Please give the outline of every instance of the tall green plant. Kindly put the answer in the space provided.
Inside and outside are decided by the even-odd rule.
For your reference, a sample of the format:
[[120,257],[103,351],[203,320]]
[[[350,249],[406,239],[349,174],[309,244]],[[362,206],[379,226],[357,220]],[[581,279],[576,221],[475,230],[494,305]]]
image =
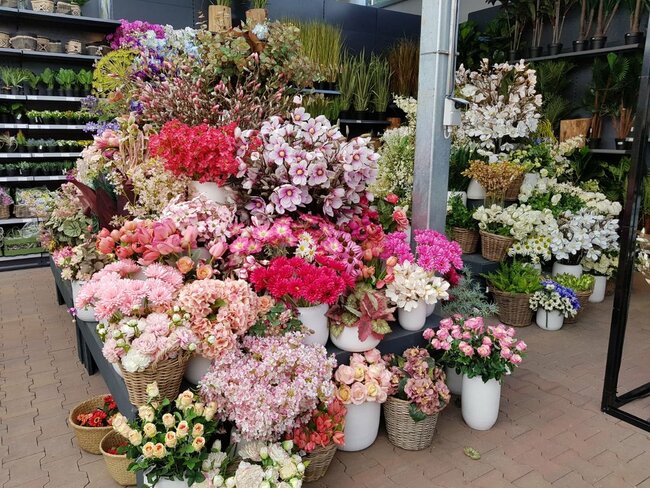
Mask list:
[[598,0],[580,0],[579,34],[578,40],[584,42],[588,40],[592,29],[596,6]]
[[630,59],[623,56],[620,56],[615,53],[609,53],[605,59],[598,58],[594,62],[592,73],[592,81],[587,96],[587,105],[592,109],[591,133],[591,137],[597,139],[601,138],[602,128],[602,118],[608,111],[612,102],[612,94],[616,94],[624,86],[629,82],[628,78],[628,74],[630,70]]
[[577,0],[551,0],[547,5],[547,14],[552,27],[552,43],[556,44],[560,43],[565,20],[567,15],[577,2]]
[[501,5],[501,11],[502,11],[507,23],[510,41],[510,49],[516,51],[520,50],[522,37],[525,30],[531,20],[531,8],[529,4],[531,1],[536,4],[535,0],[486,0],[487,4],[495,5],[498,1]]
[[550,61],[535,64],[535,68],[537,72],[537,86],[542,96],[543,103],[541,111],[554,129],[557,130],[561,120],[571,112],[573,104],[561,94],[567,87],[571,80],[570,75],[571,71],[575,68],[575,64],[565,61]]
[[596,24],[594,33],[594,37],[605,37],[620,6],[621,0],[598,0],[596,11]]
[[341,57],[342,41],[342,31],[340,27],[321,22],[312,21],[310,22],[298,22],[303,53],[308,59],[312,61],[317,68],[318,75],[318,81],[325,81],[336,82],[339,74],[339,65]]
[[390,79],[391,73],[389,64],[385,59],[377,55],[373,54],[371,58],[370,66],[372,71],[374,88],[373,89],[373,104],[375,111],[381,113],[386,112],[390,99]]
[[390,48],[387,57],[391,73],[391,81],[390,85],[392,93],[403,96],[408,96],[417,97],[418,76],[419,64],[419,46],[416,41],[409,39],[401,39]]
[[355,70],[356,64],[353,57],[349,53],[345,52],[341,59],[341,68],[338,85],[340,93],[340,108],[345,111],[350,110],[354,97],[354,90],[356,74]]
[[355,60],[355,73],[354,92],[354,106],[356,111],[365,111],[369,109],[372,97],[374,86],[373,72],[370,65],[365,58],[365,51],[362,51]]
[[612,102],[609,110],[618,139],[625,139],[632,129],[634,116],[634,112],[638,95],[639,82],[641,73],[641,69],[643,60],[641,55],[639,54],[626,58],[629,62],[628,70],[625,76],[618,85],[611,90],[611,96]]

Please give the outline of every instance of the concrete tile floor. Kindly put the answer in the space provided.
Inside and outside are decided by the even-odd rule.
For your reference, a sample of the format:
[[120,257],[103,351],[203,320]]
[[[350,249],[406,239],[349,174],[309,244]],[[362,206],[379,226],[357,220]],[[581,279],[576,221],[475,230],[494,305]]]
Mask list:
[[[458,406],[452,405],[442,413],[432,448],[421,452],[407,452],[392,446],[383,433],[372,447],[360,453],[338,453],[325,479],[310,485],[319,488],[408,488],[507,487],[528,488],[547,487],[650,488],[650,435],[602,413],[599,409],[612,300],[608,298],[605,302],[588,308],[579,324],[567,326],[557,333],[545,332],[534,326],[519,330],[531,351],[521,368],[505,380],[500,417],[494,428],[487,432],[472,431],[463,423]],[[73,326],[64,307],[56,306],[54,285],[49,268],[0,273],[0,469],[0,485],[4,488],[63,488],[116,486],[105,470],[102,458],[79,451],[66,422],[69,410],[83,398],[108,391],[100,375],[88,376],[77,359]],[[621,392],[650,381],[650,287],[639,280],[635,281],[620,387]],[[650,417],[650,398],[630,405],[628,410],[646,418]],[[466,445],[480,450],[482,459],[473,462],[462,453]]]

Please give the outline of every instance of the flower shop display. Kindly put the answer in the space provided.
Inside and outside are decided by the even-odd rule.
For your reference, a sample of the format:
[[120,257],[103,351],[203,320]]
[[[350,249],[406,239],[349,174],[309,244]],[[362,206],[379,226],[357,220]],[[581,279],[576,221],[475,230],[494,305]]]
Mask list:
[[323,477],[326,473],[339,445],[343,445],[345,441],[344,431],[347,408],[338,398],[333,398],[328,403],[322,402],[313,411],[310,419],[287,434],[286,438],[292,441],[294,446],[308,463],[303,478],[305,482],[313,482]]
[[580,308],[580,305],[574,291],[561,285],[553,280],[544,280],[542,283],[542,289],[534,293],[530,298],[530,305],[531,309],[536,310],[536,322],[539,327],[545,330],[557,331],[562,328],[565,317],[575,316]]
[[[520,166],[508,160],[498,162],[490,163],[479,160],[473,160],[462,174],[473,179],[479,183],[485,192],[485,205],[488,206],[495,204],[503,206],[505,200],[516,200],[521,184],[523,181],[524,169]],[[515,195],[509,195],[511,187],[515,188]]]
[[498,308],[499,320],[505,324],[516,327],[524,327],[531,324],[533,314],[529,304],[531,296],[542,288],[540,272],[532,266],[518,261],[509,262],[502,262],[496,271],[483,275],[488,284],[489,290],[493,295]]
[[441,355],[440,361],[463,375],[462,380],[461,407],[463,419],[473,430],[489,430],[496,422],[498,418],[502,377],[510,373],[521,363],[527,349],[526,342],[515,339],[515,329],[499,324],[495,326],[486,326],[481,317],[464,318],[460,315],[455,317],[443,319],[438,330],[426,329],[423,335],[426,340],[430,342],[430,347]]
[[10,207],[14,202],[10,195],[8,190],[6,188],[0,187],[0,219],[6,219],[10,217]]
[[504,208],[498,205],[493,205],[490,208],[482,207],[477,208],[473,214],[473,218],[478,221],[479,231],[481,239],[481,255],[488,260],[498,262],[502,261],[506,256],[510,247],[514,243],[514,239],[510,236],[512,227],[514,223],[511,213],[514,205]]
[[594,303],[599,303],[603,301],[606,295],[606,290],[608,285],[608,281],[614,276],[618,268],[618,252],[606,252],[601,254],[597,260],[593,261],[587,258],[582,262],[582,266],[585,272],[588,273],[594,277],[594,287],[593,292],[587,301]]
[[131,461],[129,471],[143,471],[146,481],[152,486],[164,486],[164,482],[177,481],[176,486],[189,486],[202,482],[205,478],[200,468],[202,464],[208,457],[218,424],[215,420],[216,408],[215,403],[203,403],[195,393],[187,390],[170,399],[161,396],[156,383],[147,384],[147,401],[139,407],[137,417],[130,421],[118,413],[113,420],[113,429],[129,441],[126,451],[127,456]]
[[436,365],[434,359],[430,357],[429,352],[425,349],[415,347],[407,349],[401,356],[391,355],[385,357],[391,373],[391,387],[388,393],[388,397],[384,405],[384,412],[388,437],[391,443],[403,449],[412,450],[421,450],[430,447],[438,418],[438,413],[446,407],[450,400],[450,393],[445,381],[445,374],[442,368]]
[[453,196],[448,201],[448,210],[446,222],[447,234],[451,236],[454,241],[458,242],[464,254],[474,254],[477,250],[480,237],[478,231],[478,224],[472,217],[473,213],[466,206],[463,202],[460,196]]
[[595,279],[594,276],[588,274],[584,274],[579,277],[577,277],[571,274],[558,274],[553,277],[553,280],[564,287],[572,290],[575,294],[580,306],[575,315],[566,317],[565,316],[564,323],[569,324],[577,322],[580,315],[584,310],[588,302],[589,297],[591,296],[594,290]]
[[137,484],[135,473],[128,470],[130,462],[126,455],[125,451],[129,441],[117,432],[112,430],[104,436],[100,443],[99,448],[105,462],[107,470],[113,479],[121,486],[132,486]]
[[[299,333],[291,333],[278,337],[243,337],[241,348],[226,350],[199,383],[202,397],[217,404],[217,417],[224,421],[233,422],[237,431],[236,439],[269,441],[300,425],[303,421],[307,421],[319,403],[334,396],[331,376],[336,360],[328,357],[324,347],[317,344],[302,344],[303,335]],[[258,407],[264,405],[263,410]]]
[[100,454],[100,443],[105,435],[112,430],[112,423],[118,411],[117,406],[111,395],[98,395],[87,400],[81,403],[71,410],[68,420],[68,423],[75,433],[75,437],[80,448],[93,454]]
[[345,416],[344,443],[339,449],[345,451],[357,451],[365,449],[374,443],[377,436],[380,422],[381,404],[387,400],[392,376],[387,364],[382,358],[380,352],[376,349],[371,349],[362,354],[356,353],[351,354],[349,365],[343,364],[337,368],[334,377],[336,390],[335,395],[346,407],[347,411]]

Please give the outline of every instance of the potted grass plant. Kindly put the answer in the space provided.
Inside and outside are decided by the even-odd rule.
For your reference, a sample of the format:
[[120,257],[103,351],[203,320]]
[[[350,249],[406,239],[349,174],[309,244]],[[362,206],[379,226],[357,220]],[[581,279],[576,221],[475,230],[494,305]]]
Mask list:
[[369,63],[366,62],[365,56],[365,52],[361,52],[354,62],[355,66],[354,89],[353,96],[355,112],[355,119],[362,120],[366,120],[370,109],[374,87],[373,71]]
[[251,0],[251,8],[246,11],[246,19],[250,26],[253,27],[258,24],[262,24],[266,21],[267,17],[267,12],[266,7],[269,0]]
[[349,53],[344,53],[341,58],[341,67],[338,79],[338,85],[340,93],[340,117],[344,119],[351,116],[351,112],[354,96],[354,90],[356,74],[354,58]]
[[378,56],[373,54],[369,65],[373,75],[373,105],[375,113],[374,119],[383,121],[386,117],[386,113],[390,100],[390,81],[391,73],[388,61]]

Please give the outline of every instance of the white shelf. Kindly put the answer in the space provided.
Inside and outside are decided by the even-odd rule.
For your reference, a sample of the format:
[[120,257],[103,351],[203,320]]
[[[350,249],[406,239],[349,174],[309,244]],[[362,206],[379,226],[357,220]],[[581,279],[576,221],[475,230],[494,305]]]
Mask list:
[[63,181],[67,179],[66,175],[48,175],[46,176],[8,176],[0,177],[0,183],[20,182],[51,181]]
[[80,156],[80,152],[46,152],[42,153],[0,153],[0,159],[36,159],[59,158],[77,158]]
[[33,259],[46,257],[47,253],[35,253],[33,254],[26,254],[14,256],[0,256],[0,262],[12,261],[26,259]]
[[85,127],[85,125],[78,125],[56,124],[6,124],[2,123],[4,124],[0,124],[0,129],[21,129],[44,130],[83,130]]
[[28,124],[14,123],[0,123],[0,129],[26,129],[30,126]]
[[18,218],[0,219],[0,225],[21,224],[27,223],[38,222],[42,221],[42,219],[35,217],[31,217],[27,218]]
[[32,101],[46,101],[69,102],[80,102],[84,97],[51,96],[47,95],[20,95],[4,94],[0,94],[0,100]]
[[10,158],[15,159],[20,159],[29,158],[31,157],[31,153],[0,153],[0,159],[6,159]]

